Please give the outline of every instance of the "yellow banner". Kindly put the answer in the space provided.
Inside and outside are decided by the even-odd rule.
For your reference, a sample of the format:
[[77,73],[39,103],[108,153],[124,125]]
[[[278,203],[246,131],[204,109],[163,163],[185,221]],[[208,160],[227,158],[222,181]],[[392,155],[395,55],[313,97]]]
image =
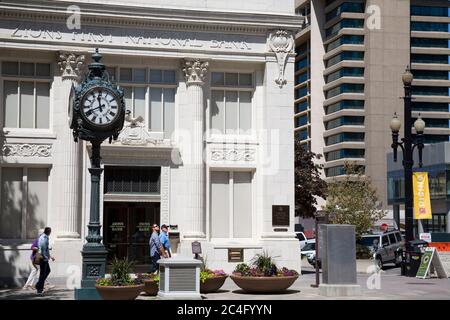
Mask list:
[[432,219],[432,215],[430,198],[428,178],[428,172],[413,172],[413,183],[414,205],[414,219]]

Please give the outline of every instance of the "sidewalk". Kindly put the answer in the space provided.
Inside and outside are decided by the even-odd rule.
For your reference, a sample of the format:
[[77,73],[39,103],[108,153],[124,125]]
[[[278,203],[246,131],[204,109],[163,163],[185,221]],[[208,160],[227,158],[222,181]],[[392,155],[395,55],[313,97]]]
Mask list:
[[[380,283],[380,288],[371,290],[367,286],[367,281],[370,275],[358,274],[358,282],[361,286],[362,296],[352,297],[331,298],[318,295],[318,289],[309,286],[315,282],[315,275],[312,268],[304,267],[303,273],[289,290],[280,294],[246,294],[239,289],[231,279],[227,279],[223,287],[219,292],[210,294],[204,295],[204,299],[217,300],[281,300],[285,299],[292,300],[331,300],[335,299],[344,300],[352,300],[356,299],[369,300],[412,300],[416,299],[421,300],[450,300],[450,279],[421,279],[404,277],[400,276],[400,268],[387,269],[381,274]],[[57,287],[52,289],[43,296],[37,296],[34,291],[26,291],[19,289],[0,289],[0,300],[9,299],[32,300],[74,300],[74,291],[65,289],[64,287]],[[147,297],[142,295],[137,299],[142,300],[154,300],[156,297]]]

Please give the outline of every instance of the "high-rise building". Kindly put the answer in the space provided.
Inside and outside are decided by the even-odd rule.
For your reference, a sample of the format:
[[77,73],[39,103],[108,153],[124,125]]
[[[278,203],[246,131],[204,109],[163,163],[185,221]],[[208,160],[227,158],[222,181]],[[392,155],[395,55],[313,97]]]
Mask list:
[[372,178],[385,208],[387,204],[386,156],[392,142],[389,124],[394,112],[403,117],[403,87],[401,75],[409,64],[415,77],[413,84],[413,119],[420,114],[426,123],[425,139],[427,143],[449,141],[450,131],[449,57],[450,51],[449,39],[450,31],[449,0],[296,0],[296,13],[305,16],[305,27],[296,36],[295,99],[295,137],[312,151],[324,155],[324,176],[329,179],[344,175],[344,162],[351,161],[364,168],[366,174]]

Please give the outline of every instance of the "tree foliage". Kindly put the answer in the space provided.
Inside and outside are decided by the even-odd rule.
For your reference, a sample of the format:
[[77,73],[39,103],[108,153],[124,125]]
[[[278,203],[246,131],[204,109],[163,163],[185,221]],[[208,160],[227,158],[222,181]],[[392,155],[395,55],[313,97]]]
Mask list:
[[317,197],[325,199],[326,195],[327,185],[325,181],[321,178],[321,170],[323,169],[323,165],[319,164],[314,160],[319,160],[323,155],[316,154],[308,150],[304,147],[300,145],[300,141],[296,140],[295,149],[295,214],[304,218],[313,217],[317,209]]
[[365,176],[362,169],[354,164],[346,163],[345,168],[346,176],[341,180],[334,180],[328,184],[327,202],[323,209],[329,214],[332,223],[341,224],[348,224],[355,225],[357,238],[370,229],[377,220],[381,219],[386,215],[386,211],[380,209],[378,196],[376,190],[372,185],[370,178]]

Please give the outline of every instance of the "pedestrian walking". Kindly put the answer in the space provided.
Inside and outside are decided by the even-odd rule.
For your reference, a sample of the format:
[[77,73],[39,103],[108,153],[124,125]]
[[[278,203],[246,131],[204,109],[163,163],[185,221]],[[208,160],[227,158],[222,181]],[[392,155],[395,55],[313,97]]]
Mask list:
[[159,237],[159,233],[160,229],[158,224],[154,224],[152,228],[153,230],[152,234],[150,238],[150,253],[152,265],[151,266],[151,273],[155,273],[158,269],[158,265],[157,261],[163,256],[163,257],[167,257],[165,253]]
[[31,262],[32,268],[31,266],[31,271],[25,284],[23,288],[24,290],[28,289],[32,289],[36,284],[38,280],[39,276],[39,265],[35,263],[36,252],[37,253],[39,249],[38,247],[39,237],[32,242],[31,246],[31,250],[32,252],[30,256]]
[[39,250],[36,254],[36,259],[40,266],[40,270],[39,279],[36,285],[36,289],[38,294],[43,294],[44,285],[47,278],[50,272],[51,272],[49,264],[50,258],[53,262],[55,259],[49,254],[49,237],[51,233],[51,228],[47,226],[42,234],[39,238],[38,245]]
[[161,244],[167,256],[167,257],[171,257],[170,244],[170,242],[168,232],[168,226],[164,224],[161,226],[161,230],[159,236]]

